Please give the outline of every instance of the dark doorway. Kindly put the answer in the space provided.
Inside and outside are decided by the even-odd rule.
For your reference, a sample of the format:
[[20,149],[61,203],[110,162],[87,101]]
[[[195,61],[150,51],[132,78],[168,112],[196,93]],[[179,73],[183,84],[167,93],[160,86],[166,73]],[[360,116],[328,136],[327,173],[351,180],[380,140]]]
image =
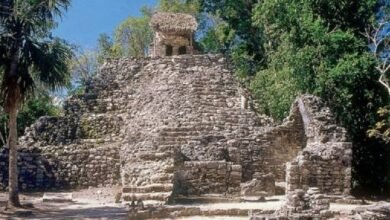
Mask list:
[[173,54],[173,47],[170,45],[166,45],[166,53],[165,51],[166,56],[172,56]]
[[181,46],[178,51],[178,54],[181,55],[187,54],[187,50],[186,46]]

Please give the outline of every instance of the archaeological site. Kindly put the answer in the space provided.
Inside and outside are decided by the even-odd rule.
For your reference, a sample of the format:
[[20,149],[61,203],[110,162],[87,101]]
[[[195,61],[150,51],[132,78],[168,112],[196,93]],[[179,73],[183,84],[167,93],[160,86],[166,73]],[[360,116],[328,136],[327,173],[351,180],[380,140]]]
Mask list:
[[[356,204],[360,201],[351,196],[351,175],[352,145],[344,128],[338,125],[331,111],[320,98],[307,94],[299,95],[291,106],[290,115],[281,123],[277,123],[271,118],[258,111],[258,103],[253,99],[251,93],[235,79],[229,59],[222,55],[215,54],[198,54],[193,43],[193,36],[198,24],[192,16],[184,14],[157,13],[152,19],[151,26],[155,32],[154,40],[150,48],[150,57],[109,59],[101,66],[97,75],[88,82],[84,94],[71,96],[63,103],[64,115],[59,117],[42,117],[26,130],[23,136],[19,138],[19,186],[21,191],[68,191],[98,187],[120,186],[116,201],[124,205],[142,201],[144,207],[136,212],[129,212],[129,219],[153,219],[211,215],[220,216],[245,216],[249,219],[338,219],[337,216],[361,216],[355,219],[386,219],[381,211],[363,210],[346,212],[330,209],[331,204]],[[184,204],[244,203],[252,201],[260,206],[252,210],[227,209],[216,211],[203,211],[198,208],[190,208]],[[6,191],[8,180],[8,148],[2,148],[0,154],[0,190]],[[282,204],[272,209],[262,209],[261,205],[272,201],[277,197]]]

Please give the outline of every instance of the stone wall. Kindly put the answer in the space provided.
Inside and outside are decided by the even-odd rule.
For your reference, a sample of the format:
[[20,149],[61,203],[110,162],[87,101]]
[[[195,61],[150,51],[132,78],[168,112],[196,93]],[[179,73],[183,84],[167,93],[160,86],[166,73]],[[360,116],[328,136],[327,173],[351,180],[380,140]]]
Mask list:
[[251,140],[246,140],[240,143],[240,162],[243,167],[243,181],[249,181],[271,173],[273,174],[277,182],[285,182],[285,177],[286,163],[294,159],[298,154],[306,145],[306,138],[303,127],[301,116],[297,108],[293,107],[290,113],[289,117],[287,117],[281,125],[267,128],[265,131],[256,136]]
[[[194,53],[194,49],[192,45],[191,39],[192,37],[192,33],[189,33],[180,35],[168,33],[156,32],[154,38],[155,36],[154,42],[150,45],[149,50],[149,55],[152,57],[160,57],[180,55],[187,54],[192,54]],[[171,51],[167,51],[169,46]]]
[[352,154],[351,156],[352,148],[351,143],[345,142],[334,142],[336,143],[317,144],[311,144],[300,153],[299,156],[287,165],[287,191],[292,191],[296,189],[307,189],[310,187],[318,187],[323,193],[332,194],[350,194],[351,184],[351,170],[350,165]]
[[183,195],[193,195],[216,194],[223,194],[238,195],[240,191],[241,178],[242,170],[240,165],[235,165],[231,162],[219,161],[196,161],[194,162],[185,162],[183,169],[177,172],[176,187],[176,191],[175,193]]
[[[114,73],[109,75],[101,75],[90,80],[84,94],[70,97],[64,102],[64,115],[59,117],[42,117],[30,127],[26,129],[25,134],[19,140],[19,156],[18,160],[19,182],[22,190],[34,190],[68,188],[85,188],[90,186],[111,185],[120,184],[120,158],[121,128],[123,124],[122,115],[123,109],[119,108],[127,100],[117,82],[120,76]],[[0,153],[0,188],[5,189],[8,184],[8,153],[6,149]]]
[[[268,189],[271,195],[276,191],[271,182],[287,182],[287,190],[315,186],[329,193],[347,192],[350,184],[350,143],[346,142],[345,131],[337,126],[329,110],[319,99],[312,96],[302,96],[293,103],[289,118],[277,126],[271,118],[258,113],[255,108],[256,104],[234,78],[228,60],[221,55],[183,55],[163,58],[121,59],[108,60],[101,68],[98,75],[90,80],[86,87],[85,94],[71,97],[65,103],[63,116],[55,118],[43,117],[28,129],[20,141],[22,155],[20,165],[22,184],[28,178],[28,188],[55,188],[61,185],[72,187],[87,187],[102,184],[109,185],[119,183],[123,186],[124,198],[131,198],[136,194],[138,198],[166,200],[173,195],[201,195],[205,194],[236,195],[241,191],[240,184],[246,187],[254,185],[257,189],[246,189],[245,192]],[[4,163],[0,163],[0,175],[5,186],[7,169]],[[42,169],[40,163],[31,165],[27,162],[33,160],[47,165],[44,171],[34,171]],[[267,182],[266,188],[249,183]],[[39,182],[50,182],[49,187]],[[290,162],[286,174],[286,165]]]
[[[252,220],[260,220],[283,219],[296,219],[300,220],[309,219],[319,219],[317,220],[333,219],[335,213],[329,210],[330,204],[330,200],[326,198],[326,196],[322,194],[318,188],[311,188],[306,191],[304,190],[297,190],[289,192],[286,197],[286,203],[278,210],[271,214],[254,214],[249,218]],[[334,219],[339,219],[338,217]]]
[[[97,147],[93,144],[89,144],[81,146],[77,145],[59,146],[54,146],[47,150],[28,150],[22,149],[19,153],[18,162],[19,178],[20,190],[60,189],[64,189],[108,185],[114,185],[119,183],[120,168],[118,147],[111,146],[109,147]],[[5,190],[8,182],[8,149],[5,148],[0,151],[0,189]]]
[[312,96],[305,96],[298,98],[294,105],[298,107],[303,119],[305,132],[307,139],[307,145],[299,154],[296,158],[287,164],[287,173],[286,177],[287,187],[287,192],[298,189],[302,189],[306,190],[310,187],[318,187],[322,193],[333,194],[349,194],[351,187],[351,172],[352,150],[352,143],[347,141],[346,131],[341,127],[337,126],[333,117],[330,111],[319,98]]
[[[245,148],[247,140],[254,146],[256,142],[256,136],[261,134],[273,123],[270,118],[257,114],[254,110],[241,108],[241,101],[240,86],[231,73],[228,62],[223,56],[217,55],[187,56],[169,58],[151,59],[141,67],[137,76],[128,86],[133,89],[128,107],[129,116],[125,119],[127,123],[126,132],[127,137],[122,147],[124,165],[122,169],[122,184],[129,189],[143,188],[157,184],[161,185],[174,184],[184,172],[193,177],[173,187],[175,192],[181,192],[185,194],[220,193],[226,194],[239,192],[239,183],[231,183],[238,189],[228,190],[227,184],[226,171],[219,170],[220,174],[214,174],[215,169],[205,165],[200,172],[194,172],[199,168],[189,169],[187,164],[211,164],[218,162],[241,166],[240,151]],[[210,187],[207,181],[199,181],[205,173],[209,173],[210,178],[216,181],[214,186]],[[111,63],[106,67],[113,68],[121,65],[120,63]],[[136,65],[144,60],[138,60],[127,65]],[[183,192],[182,188],[202,190],[187,190]]]

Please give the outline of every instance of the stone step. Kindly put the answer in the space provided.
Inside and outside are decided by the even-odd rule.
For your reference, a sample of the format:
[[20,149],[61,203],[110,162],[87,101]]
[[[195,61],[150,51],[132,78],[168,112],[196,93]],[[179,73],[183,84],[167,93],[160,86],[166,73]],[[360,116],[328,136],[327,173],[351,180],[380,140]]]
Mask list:
[[191,92],[192,92],[196,94],[211,95],[219,96],[226,95],[227,93],[227,91],[223,90],[224,88],[213,85],[194,85],[193,87],[192,85]]
[[188,127],[184,126],[180,126],[182,127],[166,127],[161,129],[160,132],[184,132],[193,130],[193,127],[189,126]]
[[223,117],[227,117],[233,119],[242,119],[253,120],[257,120],[257,118],[254,118],[255,114],[254,113],[236,112],[235,111],[229,112],[224,111],[219,113],[212,110],[202,110],[201,114],[203,115],[201,116],[208,116]]
[[214,105],[219,102],[224,102],[230,97],[226,95],[225,96],[221,95],[212,94],[204,93],[196,93],[198,99],[202,100],[200,101],[204,101],[209,100],[213,102],[210,102]]
[[149,152],[150,153],[138,153],[136,156],[141,159],[145,161],[150,161],[163,160],[168,158],[172,158],[172,153],[170,152],[157,153],[153,153]]
[[122,196],[122,200],[125,201],[131,201],[135,200],[135,201],[140,199],[143,200],[149,200],[162,201],[167,202],[172,193],[173,192],[156,192],[154,193],[123,193]]
[[164,142],[168,143],[171,142],[184,141],[182,140],[187,141],[187,137],[191,137],[196,135],[185,135],[181,136],[160,136],[158,139],[158,140],[161,144],[161,142],[165,143]]
[[173,173],[163,173],[161,174],[157,174],[151,177],[152,182],[157,183],[171,183],[173,179],[174,175]]
[[198,196],[177,196],[175,197],[173,202],[179,204],[200,204],[219,203],[238,203],[241,201],[241,197],[231,197],[220,194],[204,194],[206,195]]
[[158,147],[158,150],[162,152],[168,151],[172,151],[176,148],[180,146],[176,144],[171,144],[161,143],[161,141]]
[[194,127],[192,131],[182,132],[174,132],[176,131],[166,132],[160,133],[161,136],[165,138],[172,138],[180,136],[195,136],[199,135],[199,132],[196,131]]
[[172,183],[168,183],[166,184],[153,184],[145,186],[131,186],[123,187],[122,192],[125,193],[145,193],[164,192],[171,192],[173,189],[173,185]]
[[188,140],[177,140],[165,141],[161,141],[160,139],[159,144],[164,145],[174,145],[179,146],[183,144],[187,143]]

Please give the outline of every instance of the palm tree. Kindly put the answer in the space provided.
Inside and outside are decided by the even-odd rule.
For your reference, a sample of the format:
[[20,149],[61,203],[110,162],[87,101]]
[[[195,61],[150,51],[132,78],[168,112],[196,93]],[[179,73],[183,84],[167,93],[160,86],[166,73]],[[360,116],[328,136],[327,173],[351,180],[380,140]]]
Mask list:
[[67,63],[72,55],[71,51],[67,45],[62,40],[51,37],[51,31],[55,26],[55,16],[61,16],[63,11],[67,9],[70,4],[70,0],[0,0],[0,70],[1,90],[0,92],[4,109],[9,117],[8,129],[9,129],[8,141],[9,153],[9,194],[8,207],[20,207],[18,191],[17,156],[17,133],[16,118],[21,105],[28,96],[32,94],[36,85],[43,85],[51,89],[56,89],[67,84],[70,78]]

